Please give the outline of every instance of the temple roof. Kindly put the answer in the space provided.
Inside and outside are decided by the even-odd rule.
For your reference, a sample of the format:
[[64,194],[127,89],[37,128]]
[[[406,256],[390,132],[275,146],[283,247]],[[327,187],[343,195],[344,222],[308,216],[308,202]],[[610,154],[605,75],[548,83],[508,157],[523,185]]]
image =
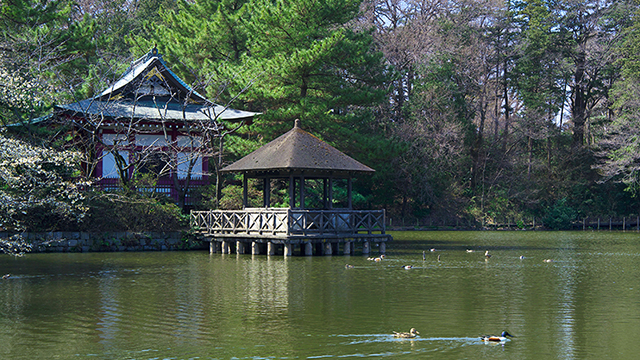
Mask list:
[[231,121],[249,119],[258,114],[252,112],[236,110],[215,104],[194,90],[175,74],[169,68],[155,48],[144,56],[134,62],[125,74],[109,87],[95,97],[70,104],[55,106],[56,112],[74,115],[95,116],[102,116],[112,118],[135,118],[196,121],[225,120]]
[[375,171],[341,152],[313,135],[301,129],[299,125],[299,120],[296,120],[294,128],[248,155],[221,170],[223,172],[243,172],[257,175],[261,173],[275,173],[279,174],[303,171],[310,174],[321,174],[319,175],[346,173],[371,173]]

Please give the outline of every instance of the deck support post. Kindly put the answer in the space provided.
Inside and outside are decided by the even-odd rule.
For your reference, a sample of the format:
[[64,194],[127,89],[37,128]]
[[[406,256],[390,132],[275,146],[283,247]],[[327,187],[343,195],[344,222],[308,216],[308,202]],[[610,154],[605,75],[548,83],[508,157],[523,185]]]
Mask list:
[[332,243],[328,242],[324,243],[324,255],[332,255]]
[[284,246],[284,257],[287,257],[292,256],[292,244],[290,243],[285,243]]
[[369,254],[370,252],[370,245],[369,241],[364,241],[363,244],[362,253],[365,254]]
[[380,254],[385,254],[386,252],[386,243],[384,242],[380,242],[379,245],[379,250]]
[[268,242],[267,243],[267,254],[268,256],[272,256],[275,255],[275,249],[276,247],[274,243],[270,241]]
[[245,252],[244,245],[245,244],[240,241],[237,241],[236,244],[236,253],[239,254],[244,254]]
[[257,241],[253,241],[252,244],[252,255],[260,255],[260,245]]
[[351,248],[351,244],[353,244],[349,241],[345,241],[344,246],[344,255],[351,255],[352,253]]
[[304,245],[304,252],[305,256],[312,256],[313,254],[313,246],[311,242],[306,242]]
[[229,242],[227,241],[222,241],[222,254],[228,254],[230,253]]
[[210,247],[209,245],[210,254],[213,254],[217,252],[217,243],[214,241],[210,241]]

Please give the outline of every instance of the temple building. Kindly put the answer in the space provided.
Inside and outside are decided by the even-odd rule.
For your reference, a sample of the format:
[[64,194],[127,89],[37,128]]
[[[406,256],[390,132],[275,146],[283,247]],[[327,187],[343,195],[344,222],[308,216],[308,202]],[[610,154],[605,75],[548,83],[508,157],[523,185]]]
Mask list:
[[56,106],[53,115],[59,120],[73,125],[78,145],[91,155],[85,168],[88,175],[96,179],[98,185],[107,190],[121,186],[122,182],[148,173],[157,179],[152,188],[142,190],[164,193],[183,205],[189,202],[189,189],[207,184],[209,180],[208,158],[212,155],[211,147],[213,138],[219,137],[229,124],[234,127],[251,122],[256,113],[231,109],[214,103],[195,91],[174,73],[165,62],[156,48],[132,63],[128,70],[110,86],[94,97],[69,104]]

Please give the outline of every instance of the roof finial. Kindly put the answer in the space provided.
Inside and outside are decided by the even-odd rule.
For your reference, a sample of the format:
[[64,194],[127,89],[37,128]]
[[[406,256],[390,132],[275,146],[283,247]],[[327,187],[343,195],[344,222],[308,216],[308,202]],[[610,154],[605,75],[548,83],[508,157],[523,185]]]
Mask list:
[[294,128],[300,128],[300,119],[295,119],[294,126]]

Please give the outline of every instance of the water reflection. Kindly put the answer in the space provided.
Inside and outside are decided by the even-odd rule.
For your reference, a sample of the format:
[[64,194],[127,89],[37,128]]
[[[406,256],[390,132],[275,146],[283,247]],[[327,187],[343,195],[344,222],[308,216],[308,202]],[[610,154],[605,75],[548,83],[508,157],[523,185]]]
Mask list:
[[[80,357],[130,359],[172,358],[318,358],[363,357],[412,358],[429,355],[444,359],[479,358],[526,359],[632,358],[640,349],[633,336],[640,325],[640,270],[636,265],[640,252],[638,234],[546,233],[433,233],[410,234],[421,238],[394,241],[385,260],[374,263],[361,256],[299,257],[206,254],[202,252],[95,254],[34,254],[18,259],[0,257],[0,272],[14,275],[0,284],[0,358],[24,359]],[[488,347],[478,337],[506,329],[517,337],[503,344]],[[421,334],[416,339],[395,339],[391,331],[406,331],[414,326]],[[487,262],[484,257],[485,248],[493,255]],[[347,270],[345,263],[355,265]]]

